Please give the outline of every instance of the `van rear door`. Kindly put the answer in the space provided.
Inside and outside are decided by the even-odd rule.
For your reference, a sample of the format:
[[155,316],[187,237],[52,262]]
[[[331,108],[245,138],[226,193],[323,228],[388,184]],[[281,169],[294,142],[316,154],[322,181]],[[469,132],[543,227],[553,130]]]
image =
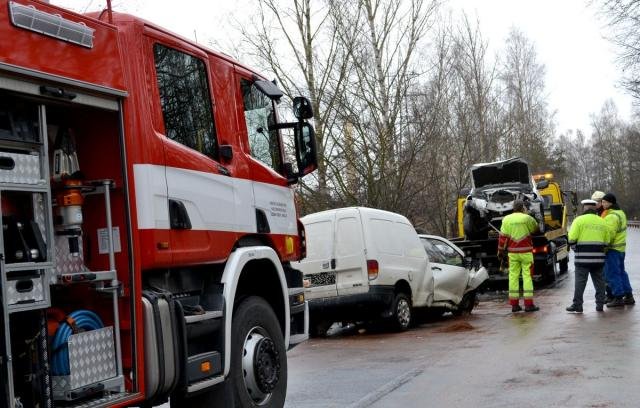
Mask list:
[[335,241],[334,260],[333,265],[336,276],[338,295],[350,295],[368,292],[368,274],[365,256],[363,235],[360,215],[358,209],[346,209],[337,212],[335,228]]
[[337,296],[336,275],[332,267],[332,262],[334,251],[334,234],[335,212],[330,212],[320,217],[314,217],[310,220],[302,219],[305,228],[307,255],[297,266],[303,272],[306,283],[306,298],[312,299]]

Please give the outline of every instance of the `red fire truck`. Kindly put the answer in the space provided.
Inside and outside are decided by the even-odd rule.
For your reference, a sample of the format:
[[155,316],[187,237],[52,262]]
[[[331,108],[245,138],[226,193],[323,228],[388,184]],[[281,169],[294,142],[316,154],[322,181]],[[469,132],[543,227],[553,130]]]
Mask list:
[[150,407],[170,401],[171,406],[282,407],[286,395],[287,373],[286,350],[308,338],[308,314],[300,273],[289,264],[304,257],[304,229],[298,220],[292,185],[317,167],[314,130],[307,120],[314,116],[308,98],[293,98],[293,122],[282,121],[276,107],[284,93],[275,84],[249,68],[143,20],[111,11],[82,15],[36,0],[0,1],[0,193],[3,232],[0,241],[0,407]]

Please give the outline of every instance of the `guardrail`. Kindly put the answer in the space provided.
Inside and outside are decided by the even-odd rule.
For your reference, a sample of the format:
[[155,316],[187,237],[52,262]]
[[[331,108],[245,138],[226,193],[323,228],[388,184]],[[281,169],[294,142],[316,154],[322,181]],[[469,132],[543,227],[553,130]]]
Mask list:
[[640,221],[628,221],[628,227],[631,228],[640,228]]

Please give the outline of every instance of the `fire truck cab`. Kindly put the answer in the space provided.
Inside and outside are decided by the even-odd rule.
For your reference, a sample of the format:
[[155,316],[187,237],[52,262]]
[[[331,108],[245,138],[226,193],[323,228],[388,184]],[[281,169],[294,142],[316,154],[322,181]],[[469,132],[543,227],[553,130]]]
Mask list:
[[282,406],[286,395],[287,373],[286,350],[308,338],[308,312],[300,273],[289,264],[304,257],[304,230],[298,219],[292,185],[317,167],[314,130],[307,120],[313,116],[309,101],[301,96],[293,99],[294,122],[282,122],[276,106],[284,93],[271,81],[224,55],[212,51],[136,17],[110,11],[83,16],[38,0],[0,1],[0,109],[0,193],[3,232],[0,247],[0,407],[100,407],[155,406],[170,400],[172,406]]

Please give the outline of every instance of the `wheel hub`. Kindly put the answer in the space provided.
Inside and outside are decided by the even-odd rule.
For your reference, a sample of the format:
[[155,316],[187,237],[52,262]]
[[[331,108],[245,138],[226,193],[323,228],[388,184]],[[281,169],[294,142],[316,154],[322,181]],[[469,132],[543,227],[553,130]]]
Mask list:
[[249,331],[244,344],[242,362],[244,381],[247,392],[254,402],[258,405],[264,404],[271,398],[271,394],[278,384],[281,377],[280,355],[274,342],[268,336],[264,329],[256,327]]
[[280,372],[279,354],[273,341],[267,338],[262,338],[257,345],[257,351],[255,357],[254,365],[256,369],[257,379],[257,384],[261,391],[268,394],[274,390],[279,380]]

